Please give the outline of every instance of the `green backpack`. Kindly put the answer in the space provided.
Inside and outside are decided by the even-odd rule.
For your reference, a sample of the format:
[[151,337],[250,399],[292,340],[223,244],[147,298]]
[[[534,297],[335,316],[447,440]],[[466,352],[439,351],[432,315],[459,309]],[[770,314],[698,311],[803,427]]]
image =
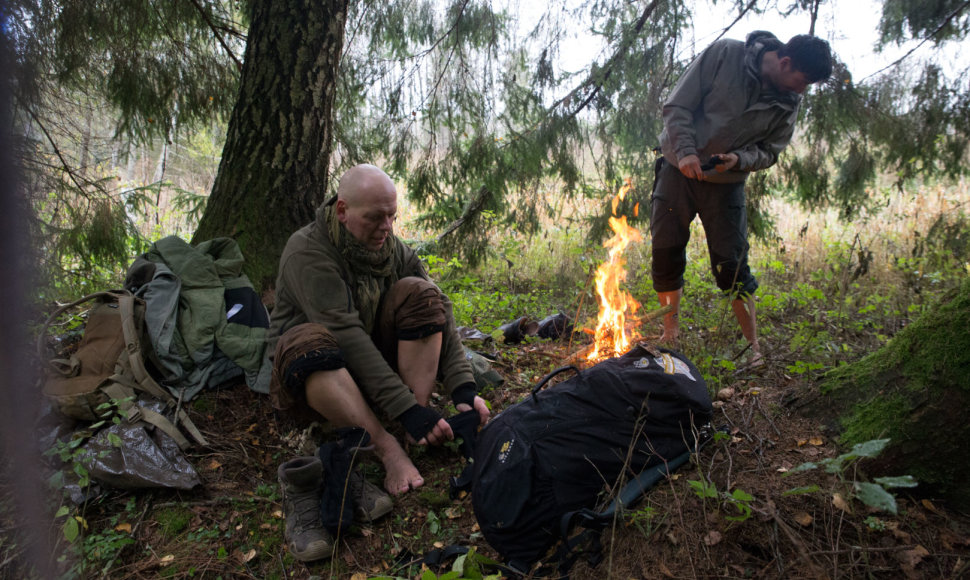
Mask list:
[[[184,450],[192,444],[180,430],[179,425],[195,443],[204,446],[208,443],[169,391],[158,384],[148,372],[145,362],[152,354],[149,341],[142,341],[145,330],[145,302],[126,290],[96,292],[59,308],[47,319],[38,338],[37,349],[40,360],[44,360],[47,329],[63,312],[89,301],[95,301],[88,314],[83,336],[77,349],[68,359],[54,359],[49,362],[42,392],[58,412],[69,417],[86,421],[96,421],[104,411],[104,405],[112,399],[129,422],[143,421],[157,427],[170,436]],[[143,394],[162,401],[174,410],[173,420],[138,403],[138,397]]]

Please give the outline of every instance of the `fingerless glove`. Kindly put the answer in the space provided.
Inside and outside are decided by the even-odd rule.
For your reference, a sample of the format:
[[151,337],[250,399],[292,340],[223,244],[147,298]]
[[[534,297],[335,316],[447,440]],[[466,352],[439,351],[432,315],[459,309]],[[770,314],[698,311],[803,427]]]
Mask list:
[[407,432],[413,437],[415,441],[419,441],[427,435],[442,417],[434,410],[415,404],[396,418],[401,422]]

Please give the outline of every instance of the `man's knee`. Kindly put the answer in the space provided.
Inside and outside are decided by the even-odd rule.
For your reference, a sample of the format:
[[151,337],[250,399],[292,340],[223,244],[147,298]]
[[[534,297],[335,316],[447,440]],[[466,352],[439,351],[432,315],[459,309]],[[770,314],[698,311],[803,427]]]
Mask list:
[[285,332],[280,338],[276,346],[271,387],[271,397],[275,406],[280,409],[289,409],[296,403],[306,401],[306,383],[310,376],[320,371],[332,371],[346,368],[346,362],[333,334],[323,325],[312,323],[304,323]]
[[758,287],[757,281],[751,273],[747,263],[719,256],[711,255],[712,262],[711,267],[718,288],[725,292],[730,292],[740,296],[745,296],[754,294]]
[[398,340],[415,340],[425,338],[444,330],[446,322],[445,306],[441,290],[432,281],[417,277],[406,277],[396,282],[389,291],[385,299],[385,323],[393,327],[393,336]]
[[684,283],[683,275],[686,267],[686,253],[683,247],[663,248],[653,247],[652,252],[652,267],[651,271],[654,290],[658,292],[665,292],[677,290],[683,287]]

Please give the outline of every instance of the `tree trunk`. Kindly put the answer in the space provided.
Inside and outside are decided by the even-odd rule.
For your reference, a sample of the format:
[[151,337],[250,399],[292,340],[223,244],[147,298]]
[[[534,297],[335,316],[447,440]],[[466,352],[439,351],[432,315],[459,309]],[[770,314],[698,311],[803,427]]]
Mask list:
[[818,417],[838,432],[840,443],[847,447],[860,442],[880,438],[891,438],[889,445],[868,467],[873,476],[910,475],[918,479],[922,491],[942,496],[959,509],[970,509],[970,463],[964,455],[970,438],[970,423],[965,415],[970,405],[970,279],[965,279],[959,288],[950,292],[928,312],[901,331],[881,349],[850,365],[838,368],[826,375],[803,409],[809,416]]
[[251,23],[240,83],[240,94],[230,119],[220,166],[204,214],[192,240],[194,244],[214,237],[227,236],[236,239],[246,259],[246,272],[258,290],[272,287],[283,247],[291,233],[312,220],[316,208],[326,195],[332,136],[332,112],[338,66],[343,44],[348,0],[252,0]]

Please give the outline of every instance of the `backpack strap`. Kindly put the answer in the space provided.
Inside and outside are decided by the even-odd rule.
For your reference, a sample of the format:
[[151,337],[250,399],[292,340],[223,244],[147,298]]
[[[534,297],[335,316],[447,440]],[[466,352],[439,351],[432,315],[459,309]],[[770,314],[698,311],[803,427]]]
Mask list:
[[[579,548],[584,545],[590,546],[582,552],[587,553],[591,566],[595,567],[602,559],[602,547],[599,534],[614,520],[618,513],[635,506],[651,488],[685,464],[689,462],[691,455],[699,452],[713,439],[716,432],[726,433],[728,429],[727,424],[717,428],[708,423],[699,429],[693,446],[671,460],[660,463],[641,472],[624,485],[610,504],[600,510],[585,508],[565,513],[560,519],[558,532],[561,539],[561,544],[553,558],[559,562],[559,570],[561,577],[567,577],[569,570],[579,554]],[[577,525],[584,529],[571,538],[570,534]]]
[[[142,356],[140,333],[137,327],[134,309],[135,299],[131,292],[125,291],[118,295],[120,313],[122,318],[122,326],[126,348],[125,353],[119,361],[125,370],[130,370],[138,390],[148,393],[174,408],[176,423],[182,425],[193,439],[201,446],[208,446],[207,441],[185,412],[174,400],[171,394],[154,380],[146,370]],[[177,433],[177,428],[162,427],[160,423],[169,421],[164,416],[143,407],[139,407],[146,421],[160,427],[164,431],[171,435],[173,431]],[[184,444],[178,444],[183,450],[188,447],[188,442],[179,434]],[[172,436],[178,441],[178,437]]]
[[144,406],[134,403],[136,385],[123,375],[116,374],[111,376],[101,388],[103,392],[116,401],[119,409],[123,411],[129,422],[144,421],[158,428],[170,436],[183,451],[192,445],[170,420],[164,416]]

